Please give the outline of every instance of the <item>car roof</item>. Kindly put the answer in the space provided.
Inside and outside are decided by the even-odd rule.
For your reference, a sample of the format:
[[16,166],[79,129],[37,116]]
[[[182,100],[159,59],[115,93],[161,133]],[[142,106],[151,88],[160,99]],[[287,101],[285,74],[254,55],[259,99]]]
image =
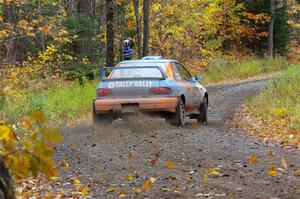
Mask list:
[[123,64],[138,63],[164,63],[177,62],[176,60],[166,59],[154,59],[150,60],[152,59],[147,60],[149,59],[145,60],[137,59],[138,60],[133,60],[123,61],[118,64]]

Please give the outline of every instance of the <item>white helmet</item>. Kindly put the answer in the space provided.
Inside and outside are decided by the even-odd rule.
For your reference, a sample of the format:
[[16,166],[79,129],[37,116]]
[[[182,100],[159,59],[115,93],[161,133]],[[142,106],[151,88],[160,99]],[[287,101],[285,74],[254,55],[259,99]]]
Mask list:
[[128,40],[124,40],[124,45],[129,45],[130,41]]

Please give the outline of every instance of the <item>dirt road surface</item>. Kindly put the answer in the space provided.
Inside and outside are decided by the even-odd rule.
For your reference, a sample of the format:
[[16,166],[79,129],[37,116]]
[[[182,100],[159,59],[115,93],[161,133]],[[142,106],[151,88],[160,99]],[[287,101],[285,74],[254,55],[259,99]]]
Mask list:
[[[265,80],[258,80],[238,84],[209,86],[208,90],[210,94],[209,119],[209,124],[196,127],[190,121],[186,128],[172,127],[161,118],[137,114],[111,123],[99,124],[97,128],[93,129],[90,123],[83,123],[74,127],[63,129],[64,143],[59,146],[56,156],[57,161],[67,160],[70,164],[70,168],[61,173],[66,182],[62,185],[67,189],[70,185],[69,181],[76,176],[85,184],[89,186],[91,191],[91,198],[117,198],[121,196],[128,198],[228,198],[291,199],[300,198],[300,176],[294,172],[300,168],[300,151],[280,149],[280,147],[257,140],[241,132],[234,132],[226,128],[225,122],[231,118],[235,109],[248,98],[258,93],[265,85]],[[142,189],[140,193],[132,188],[141,188],[143,182],[147,181],[151,177],[156,179],[151,190],[147,192]],[[277,176],[269,176],[269,170],[273,165],[276,169]],[[255,155],[258,163],[251,163],[246,160],[250,157]]]

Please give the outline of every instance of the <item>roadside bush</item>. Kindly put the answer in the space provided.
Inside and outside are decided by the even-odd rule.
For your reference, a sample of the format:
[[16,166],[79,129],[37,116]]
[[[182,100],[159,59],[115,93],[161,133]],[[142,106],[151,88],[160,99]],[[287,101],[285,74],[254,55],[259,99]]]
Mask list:
[[275,120],[282,121],[287,124],[289,129],[299,131],[300,129],[300,75],[300,65],[294,65],[277,78],[269,81],[266,89],[257,97],[252,100],[250,104],[251,108],[257,113],[261,116],[265,118]]
[[276,72],[285,69],[289,66],[289,62],[287,62],[284,58],[278,57],[274,59],[258,59],[252,58],[243,60],[231,61],[227,62],[223,60],[218,60],[208,68],[208,70],[203,72],[204,80],[203,78],[204,83],[213,83],[225,81],[237,80],[242,79],[246,79],[255,76]]
[[45,113],[49,121],[59,121],[61,122],[70,119],[75,119],[86,113],[90,111],[92,106],[91,105],[92,100],[95,96],[95,90],[97,82],[93,81],[89,82],[90,81],[85,82],[82,86],[78,81],[70,83],[58,84],[58,85],[43,91],[30,93],[28,95],[14,100],[10,99],[6,99],[4,106],[0,110],[5,117],[9,121],[14,122],[15,118],[20,118],[21,116],[29,114],[33,110],[37,110],[41,111]]

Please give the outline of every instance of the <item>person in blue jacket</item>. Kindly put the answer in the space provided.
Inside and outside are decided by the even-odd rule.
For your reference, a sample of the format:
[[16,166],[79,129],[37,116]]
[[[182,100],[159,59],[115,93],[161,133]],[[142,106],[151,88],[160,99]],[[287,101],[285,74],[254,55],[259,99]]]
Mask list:
[[130,41],[128,40],[124,40],[124,59],[127,60],[131,60],[132,58],[132,54],[133,54],[132,50],[132,46]]

